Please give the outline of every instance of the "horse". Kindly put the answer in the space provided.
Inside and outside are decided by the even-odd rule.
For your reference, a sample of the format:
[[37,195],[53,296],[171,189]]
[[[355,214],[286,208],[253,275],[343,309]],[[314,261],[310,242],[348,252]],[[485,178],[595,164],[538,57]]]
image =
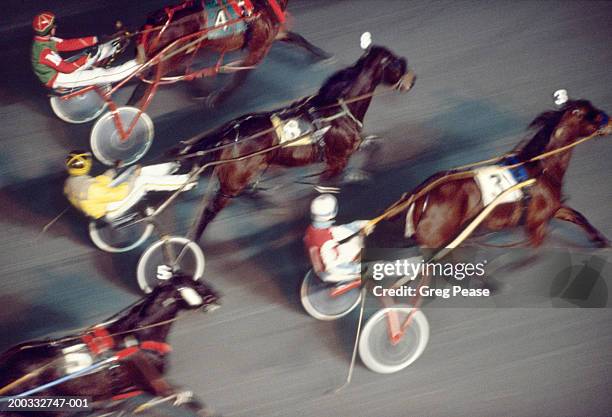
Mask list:
[[[401,91],[409,91],[417,77],[408,67],[407,60],[396,55],[382,46],[370,46],[354,65],[337,72],[327,79],[317,94],[303,98],[286,107],[267,112],[246,114],[192,140],[184,142],[166,153],[168,158],[201,165],[211,160],[221,161],[260,152],[241,161],[224,163],[216,167],[213,176],[219,180],[219,186],[214,196],[198,215],[193,235],[194,240],[198,241],[206,227],[227,204],[261,176],[270,165],[290,167],[302,166],[325,161],[326,167],[320,178],[324,181],[337,177],[347,165],[350,157],[361,146],[363,121],[372,99],[375,89],[380,85],[392,86]],[[284,147],[281,142],[286,133],[297,137],[310,129],[312,131],[306,143],[289,143]],[[268,151],[272,147],[279,148]]]
[[[598,247],[607,247],[611,244],[602,233],[589,223],[585,216],[565,203],[563,193],[563,181],[573,153],[571,148],[542,159],[532,161],[534,157],[547,152],[554,151],[591,135],[606,135],[612,132],[608,115],[595,107],[588,100],[569,100],[560,109],[543,112],[530,123],[529,128],[536,131],[532,138],[517,146],[502,164],[509,165],[523,163],[525,177],[537,180],[516,201],[500,203],[481,224],[484,229],[493,232],[522,225],[527,235],[526,243],[533,247],[538,247],[544,242],[551,219],[557,219],[574,223],[583,229],[590,240]],[[410,195],[419,195],[409,207],[390,219],[397,218],[402,213],[406,213],[406,237],[412,237],[421,248],[436,250],[442,248],[458,235],[469,222],[484,208],[483,194],[475,178],[443,178],[461,171],[448,171],[435,174],[417,187]]]
[[[159,62],[156,76],[162,77],[167,74],[188,67],[192,57],[190,52],[200,49],[224,54],[231,51],[246,50],[246,55],[240,63],[241,69],[236,71],[230,83],[208,97],[208,104],[212,106],[218,104],[244,82],[248,74],[245,70],[254,67],[263,60],[276,40],[296,45],[303,48],[318,60],[329,59],[332,55],[313,45],[300,35],[286,29],[285,17],[288,0],[249,0],[250,7],[235,9],[239,2],[219,0],[212,5],[206,0],[187,0],[179,5],[156,11],[149,16],[137,40],[137,53],[140,61],[148,61],[160,51],[176,40],[211,27],[220,27],[212,32],[203,40],[184,53],[178,53],[170,59]],[[139,83],[128,102],[134,104],[147,98],[154,85]],[[185,44],[179,44],[175,48],[182,48]],[[240,30],[236,29],[239,25],[244,25]],[[216,17],[208,15],[216,12]],[[172,53],[174,48],[167,52]]]
[[[102,323],[83,332],[58,339],[51,339],[26,342],[13,347],[0,355],[0,396],[16,396],[21,394],[41,396],[84,396],[99,401],[135,394],[140,390],[155,395],[170,395],[175,391],[162,377],[166,369],[170,347],[165,343],[173,322],[181,311],[208,310],[218,302],[219,297],[209,285],[202,281],[195,281],[190,276],[178,275],[156,287],[148,296]],[[53,387],[50,381],[65,380]],[[194,402],[193,407],[200,409],[200,405]]]

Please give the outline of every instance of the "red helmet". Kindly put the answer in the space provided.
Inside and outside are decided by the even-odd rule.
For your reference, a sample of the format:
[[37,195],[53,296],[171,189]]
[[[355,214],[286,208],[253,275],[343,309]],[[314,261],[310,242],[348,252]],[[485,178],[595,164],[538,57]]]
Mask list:
[[47,35],[55,25],[55,14],[49,11],[45,11],[40,13],[34,17],[33,22],[33,28],[35,33],[39,35]]

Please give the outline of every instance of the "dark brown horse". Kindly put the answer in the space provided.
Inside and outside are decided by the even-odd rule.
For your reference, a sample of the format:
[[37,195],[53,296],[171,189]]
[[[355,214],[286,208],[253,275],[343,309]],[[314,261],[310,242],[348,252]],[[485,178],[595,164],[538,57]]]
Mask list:
[[[543,242],[551,219],[555,218],[576,224],[586,232],[590,240],[600,247],[608,246],[609,242],[583,215],[565,204],[562,191],[564,177],[572,155],[572,148],[550,157],[525,164],[526,177],[535,179],[536,183],[525,191],[525,196],[521,201],[499,204],[482,224],[487,230],[496,231],[523,224],[531,246],[538,246]],[[442,248],[458,235],[462,230],[483,208],[481,189],[474,178],[442,181],[415,201],[414,207],[407,217],[407,222],[412,226],[413,236],[420,247],[435,249]],[[607,114],[596,108],[587,100],[573,100],[566,103],[560,110],[541,113],[529,126],[538,130],[531,139],[516,149],[510,164],[529,160],[538,155],[573,143],[581,138],[596,134],[610,134],[612,130]],[[415,195],[436,181],[450,173],[446,172],[434,175],[414,190]]]
[[[183,310],[205,309],[215,304],[218,298],[214,291],[202,281],[195,281],[186,276],[177,276],[155,288],[152,293],[127,310],[113,317],[89,332],[78,334],[55,340],[34,341],[17,345],[0,355],[0,397],[22,394],[63,378],[67,379],[59,384],[28,395],[37,396],[81,396],[92,397],[94,401],[110,399],[115,396],[136,390],[146,391],[154,395],[167,395],[174,391],[161,377],[165,370],[168,358],[166,341],[174,318]],[[113,355],[121,358],[96,369],[97,364]],[[83,376],[70,378],[70,374],[76,375],[83,371]],[[26,375],[30,377],[14,383]],[[87,367],[94,371],[89,374]]]
[[[275,40],[291,43],[306,49],[317,59],[330,58],[329,54],[306,41],[303,37],[286,29],[284,22],[285,10],[289,0],[252,0],[252,9],[243,9],[241,17],[234,9],[238,2],[219,0],[187,0],[180,4],[154,12],[148,19],[138,40],[141,59],[146,60],[150,59],[167,46],[176,40],[206,29],[214,25],[221,28],[210,32],[202,41],[169,59],[159,63],[159,68],[154,68],[152,72],[159,70],[156,75],[161,77],[176,72],[184,74],[193,57],[193,53],[200,51],[222,54],[243,49],[247,54],[240,63],[240,67],[248,68],[259,64],[267,54]],[[240,70],[235,73],[231,82],[221,90],[209,96],[209,104],[214,105],[234,91],[246,78],[249,71]],[[140,83],[130,99],[130,103],[135,103],[148,95],[152,85]],[[167,51],[167,56],[195,40],[190,38],[188,42],[181,43]],[[226,25],[222,22],[236,22]]]
[[[273,119],[290,121],[285,127],[293,125],[298,132],[307,131],[307,127],[299,128],[300,123],[312,127],[312,141],[304,145],[283,147],[237,162],[227,163],[216,167],[215,174],[219,181],[219,187],[215,195],[198,217],[194,239],[199,239],[205,228],[233,197],[240,195],[244,189],[258,179],[269,165],[276,165],[290,167],[300,166],[324,161],[327,167],[321,179],[330,179],[341,173],[347,165],[350,157],[359,147],[362,141],[362,123],[371,101],[374,90],[380,85],[394,86],[401,91],[410,90],[416,77],[408,68],[406,59],[395,55],[384,47],[373,46],[352,66],[336,73],[329,78],[315,95],[300,100],[285,108],[263,113],[252,113],[231,121],[217,129],[170,151],[170,157],[188,160],[200,165],[211,160],[223,160],[251,154],[278,145],[281,138],[278,126],[275,130]],[[201,151],[206,152],[221,145],[226,145],[222,150],[209,152],[205,156],[185,159],[186,155],[197,155]],[[258,135],[254,140],[248,138]]]

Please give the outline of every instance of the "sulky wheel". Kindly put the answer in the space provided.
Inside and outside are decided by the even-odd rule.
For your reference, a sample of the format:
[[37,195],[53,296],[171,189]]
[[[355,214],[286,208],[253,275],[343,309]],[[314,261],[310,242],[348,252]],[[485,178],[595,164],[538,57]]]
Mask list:
[[[140,159],[148,150],[152,143],[154,132],[153,122],[147,114],[134,107],[125,106],[116,109],[116,111],[106,113],[94,124],[90,139],[92,151],[99,161],[110,166],[114,165],[120,160],[125,166],[134,163]],[[118,128],[119,123],[122,127],[123,135]],[[129,137],[122,136],[129,132]]]
[[192,276],[194,280],[198,280],[203,276],[205,264],[204,254],[198,244],[184,237],[170,236],[156,242],[149,246],[142,255],[138,262],[137,269],[137,278],[140,288],[146,293],[150,293],[157,284],[172,278],[175,273],[180,273]]
[[423,352],[428,342],[429,336],[429,324],[424,314],[419,310],[414,313],[410,324],[403,335],[396,343],[392,343],[389,335],[387,314],[393,312],[397,315],[398,323],[403,323],[414,308],[404,304],[378,310],[368,321],[363,328],[359,343],[359,354],[364,364],[372,371],[385,374],[397,372],[414,362]]
[[53,111],[57,117],[66,122],[76,124],[88,122],[97,118],[105,109],[107,104],[100,93],[104,94],[110,91],[110,86],[104,86],[99,90],[93,89],[87,90],[82,93],[69,98],[64,98],[60,95],[54,95],[50,96],[50,104]]
[[302,282],[300,293],[301,302],[307,313],[318,320],[329,321],[343,317],[352,311],[359,303],[361,299],[361,295],[360,288],[354,288],[340,295],[336,296],[331,296],[331,290],[337,288],[338,284],[328,283],[323,282],[311,269],[306,274]]
[[129,251],[139,246],[149,238],[154,230],[154,226],[152,223],[142,222],[134,223],[130,224],[126,222],[124,225],[111,223],[101,220],[97,220],[89,222],[89,234],[92,241],[96,247],[106,252],[113,253],[120,253]]

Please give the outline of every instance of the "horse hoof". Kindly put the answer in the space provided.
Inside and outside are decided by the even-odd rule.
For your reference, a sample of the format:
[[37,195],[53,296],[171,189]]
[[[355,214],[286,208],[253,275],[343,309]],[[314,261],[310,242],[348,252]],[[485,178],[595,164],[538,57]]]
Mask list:
[[374,135],[368,135],[362,139],[361,143],[359,147],[359,150],[365,150],[376,149],[381,145],[380,140],[382,140],[382,138],[378,136]]
[[316,64],[322,66],[330,66],[337,63],[337,58],[333,55],[327,55],[325,56],[321,56],[316,58]]
[[191,98],[192,100],[203,103],[206,108],[212,109],[216,107],[219,103],[220,102],[220,98],[218,94],[212,93],[214,94],[200,95],[193,95]]
[[212,109],[216,108],[219,104],[221,100],[221,96],[219,94],[213,93],[215,94],[211,94],[205,98],[205,104],[207,108]]
[[345,184],[351,184],[362,183],[367,182],[372,180],[372,175],[364,171],[360,170],[353,170],[345,174],[342,182]]

